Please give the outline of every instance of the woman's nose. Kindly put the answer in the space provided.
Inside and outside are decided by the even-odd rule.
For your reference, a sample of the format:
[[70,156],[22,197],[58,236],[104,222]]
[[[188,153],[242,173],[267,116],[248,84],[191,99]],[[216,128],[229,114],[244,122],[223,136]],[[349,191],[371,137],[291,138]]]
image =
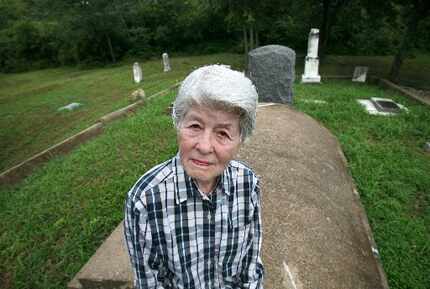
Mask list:
[[213,152],[213,143],[212,145],[213,138],[210,132],[204,132],[197,140],[197,144],[196,148],[202,153],[205,154]]

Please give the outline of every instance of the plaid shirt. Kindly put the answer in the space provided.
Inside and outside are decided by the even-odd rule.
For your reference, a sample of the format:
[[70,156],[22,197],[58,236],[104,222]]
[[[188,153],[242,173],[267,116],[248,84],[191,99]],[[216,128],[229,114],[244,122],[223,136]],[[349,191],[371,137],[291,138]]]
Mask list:
[[261,244],[260,191],[257,177],[248,167],[237,161],[231,161],[222,174],[214,191],[209,199],[203,199],[193,180],[186,174],[178,155],[168,161],[153,168],[140,178],[128,193],[125,209],[125,235],[135,277],[135,286],[140,289],[146,288],[213,289],[262,288],[263,268],[260,256]]

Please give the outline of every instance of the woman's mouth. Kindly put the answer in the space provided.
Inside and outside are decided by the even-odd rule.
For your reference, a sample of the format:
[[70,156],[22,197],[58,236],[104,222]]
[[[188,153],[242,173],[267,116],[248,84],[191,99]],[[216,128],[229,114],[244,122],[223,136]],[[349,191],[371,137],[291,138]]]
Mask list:
[[207,161],[195,159],[192,159],[192,162],[197,165],[200,166],[208,166],[211,164]]

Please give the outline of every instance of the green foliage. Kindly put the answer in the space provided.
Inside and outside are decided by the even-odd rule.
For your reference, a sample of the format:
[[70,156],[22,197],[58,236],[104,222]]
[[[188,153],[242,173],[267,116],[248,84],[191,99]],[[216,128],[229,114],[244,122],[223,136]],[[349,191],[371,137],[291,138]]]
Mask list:
[[[100,66],[120,61],[124,57],[136,56],[146,59],[157,56],[166,51],[192,54],[230,51],[243,52],[245,48],[251,49],[257,45],[280,44],[290,47],[300,54],[306,50],[309,28],[320,28],[320,40],[321,56],[328,54],[371,55],[388,55],[399,54],[403,36],[411,34],[409,44],[402,57],[414,55],[414,47],[420,51],[430,51],[430,18],[428,14],[428,5],[425,0],[410,1],[354,0],[308,0],[304,1],[280,0],[257,1],[195,0],[190,1],[178,0],[155,1],[113,0],[75,1],[61,0],[55,1],[3,0],[0,5],[0,72],[20,71],[58,65]],[[420,3],[419,9],[418,30],[408,33],[406,28],[411,15],[411,3]],[[329,7],[328,13],[324,13],[325,7]],[[328,35],[323,40],[326,28]]]
[[6,29],[0,31],[0,41],[2,44],[0,47],[0,64],[2,67],[3,71],[20,71],[27,70],[30,68],[41,68],[57,64],[55,56],[56,50],[57,49],[55,41],[56,33],[56,25],[52,23],[31,21],[27,20],[16,20],[10,28]]

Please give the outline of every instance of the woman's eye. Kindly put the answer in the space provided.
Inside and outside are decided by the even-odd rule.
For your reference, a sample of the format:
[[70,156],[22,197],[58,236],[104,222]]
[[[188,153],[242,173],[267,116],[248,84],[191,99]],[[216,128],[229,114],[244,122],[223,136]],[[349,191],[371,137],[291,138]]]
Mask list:
[[226,139],[230,139],[230,137],[228,133],[224,131],[220,131],[219,133],[218,131],[218,135],[222,138]]
[[190,124],[188,127],[192,129],[200,129],[200,125],[196,124]]

